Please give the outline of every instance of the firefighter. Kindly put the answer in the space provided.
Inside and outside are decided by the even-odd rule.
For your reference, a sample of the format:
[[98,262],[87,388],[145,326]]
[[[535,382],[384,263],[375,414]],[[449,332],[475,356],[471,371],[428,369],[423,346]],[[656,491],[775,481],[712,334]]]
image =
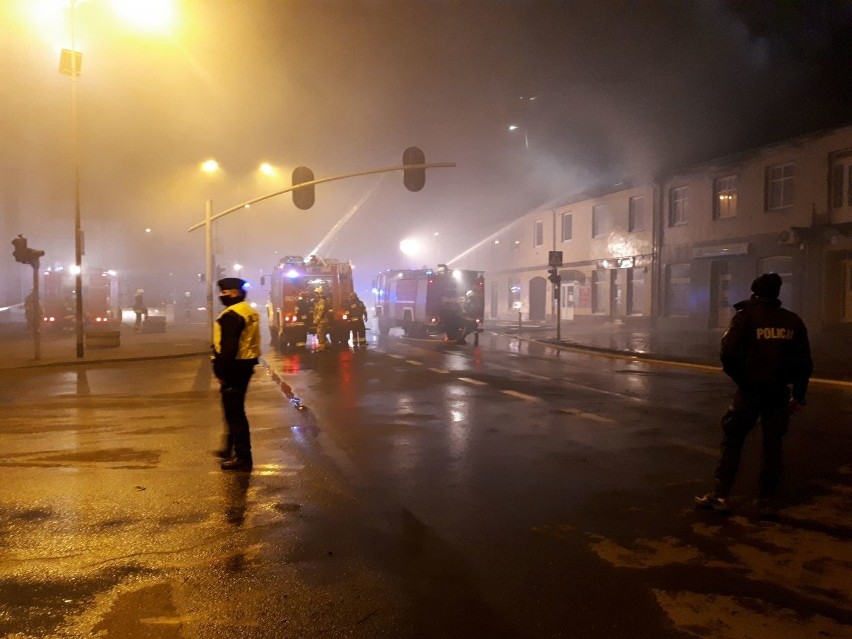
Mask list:
[[245,300],[245,281],[239,278],[222,278],[217,284],[221,291],[220,300],[226,308],[219,314],[213,327],[213,371],[220,384],[221,401],[227,428],[222,449],[216,454],[226,460],[220,464],[223,471],[249,471],[252,467],[252,460],[249,425],[245,412],[245,398],[249,383],[260,355],[259,315]]
[[140,331],[143,320],[147,315],[148,310],[144,303],[144,289],[138,288],[134,297],[133,310],[136,316],[134,330]]
[[302,348],[306,346],[306,341],[308,328],[312,323],[312,308],[313,302],[308,291],[301,291],[297,297],[296,306],[296,312],[298,319],[304,326],[304,334],[300,334],[299,341],[296,342],[296,348]]
[[722,338],[720,354],[724,372],[734,381],[737,387],[733,400],[722,420],[723,437],[720,457],[715,472],[715,491],[694,498],[697,507],[724,513],[730,511],[729,496],[735,480],[745,439],[760,417],[763,441],[758,508],[761,517],[774,517],[777,507],[774,500],[780,481],[782,469],[782,439],[787,432],[790,415],[805,403],[805,396],[813,367],[806,327],[798,315],[781,307],[778,297],[782,283],[781,277],[775,273],[767,273],[755,279],[751,286],[752,297],[735,305],[736,312],[727,331]]
[[459,303],[451,298],[444,298],[440,313],[441,322],[446,333],[445,341],[453,341],[457,343],[465,343],[462,337],[463,325],[462,311]]
[[313,308],[313,320],[316,327],[317,351],[323,351],[329,349],[329,342],[327,336],[330,325],[328,315],[331,309],[326,298],[319,292]]
[[352,342],[354,347],[367,347],[366,330],[365,322],[368,318],[366,306],[356,293],[352,292],[349,296],[349,300],[348,311],[352,336]]

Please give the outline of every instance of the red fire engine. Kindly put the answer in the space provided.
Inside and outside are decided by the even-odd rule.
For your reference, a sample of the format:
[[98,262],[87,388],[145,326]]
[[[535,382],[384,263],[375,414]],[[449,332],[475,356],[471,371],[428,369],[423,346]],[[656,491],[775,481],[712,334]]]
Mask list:
[[280,349],[305,347],[308,334],[316,334],[313,313],[313,303],[320,294],[327,299],[330,323],[329,333],[332,344],[338,345],[345,344],[349,339],[350,325],[346,310],[348,298],[353,291],[352,266],[348,261],[312,256],[306,261],[299,255],[282,258],[271,274],[270,296],[267,308],[270,336]]
[[431,334],[446,333],[447,338],[463,343],[467,335],[476,334],[480,331],[484,312],[484,275],[482,271],[452,269],[440,263],[435,269],[401,269],[382,272],[375,280],[374,289],[376,295],[374,312],[381,335],[387,335],[392,327],[401,327],[408,337],[426,337]]
[[[71,273],[62,269],[50,268],[43,273],[41,301],[45,326],[66,329],[72,328],[75,320],[75,304],[74,287],[77,279]],[[83,279],[83,321],[89,325],[103,325],[117,320],[116,310],[118,297],[118,282],[115,273],[98,268],[87,269]]]

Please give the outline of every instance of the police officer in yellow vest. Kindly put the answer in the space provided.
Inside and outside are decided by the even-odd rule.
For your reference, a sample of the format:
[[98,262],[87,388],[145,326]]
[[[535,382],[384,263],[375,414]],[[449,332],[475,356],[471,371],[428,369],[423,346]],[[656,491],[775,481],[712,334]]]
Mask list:
[[787,432],[790,415],[803,405],[813,367],[806,326],[798,315],[782,307],[779,298],[782,280],[777,273],[767,273],[756,278],[751,285],[752,298],[735,304],[736,313],[722,339],[720,353],[723,370],[737,385],[735,396],[722,420],[723,437],[721,455],[715,471],[715,491],[695,498],[697,507],[724,512],[730,511],[728,499],[735,480],[745,439],[760,417],[763,440],[758,506],[760,517],[774,517],[777,508],[775,498],[782,474],[782,439]]
[[220,466],[224,471],[249,471],[252,467],[252,460],[249,425],[245,412],[245,398],[249,382],[260,355],[259,315],[245,300],[247,283],[239,278],[223,278],[217,283],[221,293],[219,299],[226,308],[218,315],[213,328],[213,371],[220,384],[221,399],[227,428],[222,448],[216,454],[225,459]]

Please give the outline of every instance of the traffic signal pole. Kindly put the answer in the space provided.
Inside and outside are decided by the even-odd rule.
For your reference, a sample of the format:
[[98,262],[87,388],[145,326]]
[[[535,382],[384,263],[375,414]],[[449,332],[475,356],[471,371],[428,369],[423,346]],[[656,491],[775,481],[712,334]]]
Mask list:
[[[418,171],[430,168],[452,168],[456,166],[455,162],[413,164],[404,162],[409,157],[404,157],[403,165],[383,168],[371,169],[307,181],[251,199],[214,214],[212,212],[212,200],[207,200],[204,220],[189,227],[187,232],[191,232],[203,227],[205,228],[205,256],[206,268],[208,329],[212,340],[213,322],[213,280],[212,225],[213,221],[262,201],[300,189],[311,189],[316,185],[354,177],[391,172],[403,172],[408,178],[409,183],[416,179]],[[410,157],[411,153],[407,148],[406,155]],[[406,185],[412,191],[412,186]]]
[[40,296],[39,275],[40,271],[38,259],[31,264],[33,277],[32,293],[31,294],[33,298],[30,311],[33,321],[32,325],[34,346],[34,359],[38,362],[41,358],[41,339],[40,330],[43,318],[43,315],[40,303]]
[[556,335],[557,341],[561,342],[561,275],[557,275],[556,282],[554,285],[554,298],[556,302]]

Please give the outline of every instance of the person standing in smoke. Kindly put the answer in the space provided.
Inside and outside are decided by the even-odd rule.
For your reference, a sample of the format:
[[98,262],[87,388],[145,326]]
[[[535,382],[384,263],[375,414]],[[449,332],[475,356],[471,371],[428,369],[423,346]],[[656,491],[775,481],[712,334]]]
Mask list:
[[775,499],[782,475],[782,439],[787,433],[790,415],[805,404],[805,396],[813,367],[806,327],[798,315],[781,307],[779,297],[782,281],[777,273],[767,273],[755,279],[751,286],[752,297],[735,305],[736,312],[721,342],[720,356],[724,371],[735,383],[737,387],[733,400],[722,419],[723,438],[720,457],[715,472],[715,488],[712,492],[693,498],[697,507],[724,513],[730,512],[729,496],[735,480],[745,439],[760,417],[763,439],[758,508],[761,517],[769,518],[775,516],[777,509]]
[[218,316],[213,327],[213,371],[220,384],[221,399],[226,426],[223,446],[216,454],[226,460],[220,464],[223,471],[250,471],[253,465],[249,424],[245,411],[245,399],[250,380],[261,353],[260,346],[259,315],[246,301],[245,281],[239,278],[224,278],[217,282],[221,292],[219,299],[226,308]]

